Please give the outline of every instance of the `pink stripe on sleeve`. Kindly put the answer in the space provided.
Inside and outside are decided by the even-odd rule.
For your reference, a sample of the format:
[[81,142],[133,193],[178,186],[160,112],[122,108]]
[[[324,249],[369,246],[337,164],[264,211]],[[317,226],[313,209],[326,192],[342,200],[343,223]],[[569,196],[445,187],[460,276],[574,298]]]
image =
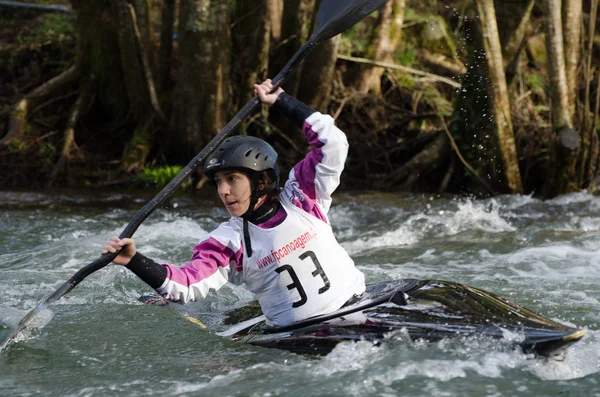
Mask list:
[[314,200],[316,199],[315,181],[316,175],[316,166],[321,163],[323,159],[323,153],[321,149],[323,147],[324,143],[319,140],[318,135],[313,129],[311,125],[305,122],[303,126],[303,132],[305,133],[308,143],[312,146],[312,150],[306,155],[304,159],[294,166],[295,177],[304,193],[310,198]]
[[222,244],[217,240],[211,237],[197,245],[193,250],[193,254],[191,262],[179,268],[172,265],[166,265],[168,272],[168,279],[181,285],[189,287],[191,285],[199,282],[211,276],[217,271],[219,267],[229,267],[232,260],[241,265],[241,257],[242,253],[241,249],[236,253],[230,248]]

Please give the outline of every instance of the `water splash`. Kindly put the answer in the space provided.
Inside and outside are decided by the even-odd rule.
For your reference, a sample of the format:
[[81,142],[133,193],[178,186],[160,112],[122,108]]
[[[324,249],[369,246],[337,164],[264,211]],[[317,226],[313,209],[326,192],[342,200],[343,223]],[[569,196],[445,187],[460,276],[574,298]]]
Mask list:
[[426,209],[414,215],[409,216],[398,228],[373,237],[365,237],[342,244],[352,254],[375,248],[405,246],[413,245],[427,238],[437,238],[457,235],[462,233],[479,232],[486,234],[494,234],[514,231],[515,229],[501,214],[502,206],[496,200],[482,201],[476,201],[468,199],[457,203],[455,208],[448,209],[432,207],[428,204]]

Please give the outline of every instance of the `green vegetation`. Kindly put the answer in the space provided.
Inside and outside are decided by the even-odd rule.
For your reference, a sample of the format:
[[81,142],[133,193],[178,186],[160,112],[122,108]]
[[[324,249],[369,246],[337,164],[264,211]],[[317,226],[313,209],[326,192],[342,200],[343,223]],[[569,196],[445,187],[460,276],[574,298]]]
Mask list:
[[377,12],[371,15],[364,20],[359,22],[341,35],[341,39],[339,53],[346,55],[358,56],[359,57],[363,56],[367,50],[368,46],[373,30],[373,26],[377,18]]
[[[161,167],[149,168],[145,168],[139,175],[135,176],[133,180],[134,184],[161,189],[165,186],[176,176],[183,170],[184,166],[159,166]],[[191,180],[189,179],[181,184],[179,188],[181,190],[187,190],[191,185]]]
[[17,38],[18,42],[21,44],[40,44],[44,45],[52,42],[66,40],[74,40],[74,27],[72,21],[72,17],[62,14],[47,14],[39,17],[42,22],[29,29],[22,31]]

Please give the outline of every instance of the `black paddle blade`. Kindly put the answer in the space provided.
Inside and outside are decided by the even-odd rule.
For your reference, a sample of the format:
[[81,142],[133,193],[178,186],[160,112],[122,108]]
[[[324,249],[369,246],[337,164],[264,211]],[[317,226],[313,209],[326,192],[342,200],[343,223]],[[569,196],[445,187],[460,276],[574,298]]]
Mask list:
[[332,37],[346,30],[386,3],[387,0],[322,0],[320,6],[316,19],[314,29],[311,37],[311,41],[321,41]]

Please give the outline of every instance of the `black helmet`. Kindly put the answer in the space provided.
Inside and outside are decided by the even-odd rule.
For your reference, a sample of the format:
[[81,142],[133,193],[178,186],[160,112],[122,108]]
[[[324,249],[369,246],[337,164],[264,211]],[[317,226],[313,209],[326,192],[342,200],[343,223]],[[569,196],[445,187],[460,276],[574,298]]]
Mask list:
[[261,139],[250,136],[242,136],[238,135],[226,139],[206,160],[204,166],[204,173],[207,177],[212,179],[217,171],[228,169],[240,169],[258,172],[267,171],[272,181],[271,188],[276,189],[279,183],[279,172],[277,164],[277,159],[278,155],[271,145]]

